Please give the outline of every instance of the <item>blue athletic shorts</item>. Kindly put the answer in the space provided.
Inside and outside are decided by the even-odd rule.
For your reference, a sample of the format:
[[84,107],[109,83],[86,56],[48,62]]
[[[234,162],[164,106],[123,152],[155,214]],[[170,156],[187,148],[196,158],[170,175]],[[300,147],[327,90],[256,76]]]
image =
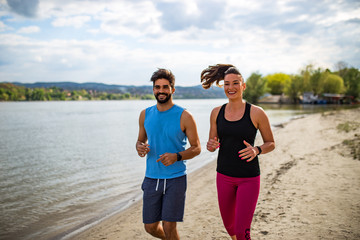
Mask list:
[[187,184],[187,179],[186,175],[171,179],[153,179],[145,177],[141,187],[143,191],[143,223],[147,224],[154,223],[159,221],[178,222],[182,222],[183,220],[185,203],[185,199]]

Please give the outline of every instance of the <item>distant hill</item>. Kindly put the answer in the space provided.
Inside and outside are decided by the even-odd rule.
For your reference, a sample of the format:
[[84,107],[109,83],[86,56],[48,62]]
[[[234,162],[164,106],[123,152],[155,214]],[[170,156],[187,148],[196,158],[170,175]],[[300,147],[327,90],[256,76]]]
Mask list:
[[[88,91],[90,90],[98,92],[115,93],[129,93],[132,95],[141,95],[152,94],[152,86],[144,86],[122,85],[110,85],[102,83],[86,82],[88,83],[62,82],[45,82],[27,83],[13,82],[14,85],[21,86],[28,88],[48,88],[55,87],[70,91],[83,89]],[[182,99],[192,99],[215,98],[226,98],[225,94],[223,89],[216,86],[207,90],[203,89],[201,85],[189,87],[176,86],[176,91],[173,98]]]

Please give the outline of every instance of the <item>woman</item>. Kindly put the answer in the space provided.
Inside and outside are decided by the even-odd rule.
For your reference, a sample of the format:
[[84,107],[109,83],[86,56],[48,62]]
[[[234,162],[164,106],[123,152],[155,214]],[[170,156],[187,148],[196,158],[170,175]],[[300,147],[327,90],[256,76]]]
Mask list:
[[[215,82],[219,86],[219,82],[224,80],[224,90],[228,99],[228,103],[213,109],[210,118],[210,124],[209,139],[207,145],[207,149],[212,152],[219,148],[217,163],[217,183],[218,201],[221,214],[224,225],[231,238],[239,240],[250,239],[250,229],[251,223],[257,202],[260,188],[260,172],[258,159],[258,155],[267,153],[271,151],[275,148],[275,144],[272,132],[268,118],[263,109],[257,106],[247,103],[243,98],[243,93],[246,88],[246,85],[242,76],[238,70],[233,65],[227,64],[217,64],[202,71],[201,76],[202,85],[206,90]],[[255,137],[259,128],[263,140],[263,144],[259,146],[254,146]]]

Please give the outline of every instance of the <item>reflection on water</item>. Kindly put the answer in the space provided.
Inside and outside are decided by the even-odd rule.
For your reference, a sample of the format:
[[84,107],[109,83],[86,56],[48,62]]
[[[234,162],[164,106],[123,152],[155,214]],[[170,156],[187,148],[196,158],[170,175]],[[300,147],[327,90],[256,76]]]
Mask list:
[[[30,102],[0,103],[0,197],[1,213],[0,224],[1,228],[0,239],[47,239],[120,210],[140,197],[140,184],[144,175],[145,167],[144,159],[137,156],[135,149],[138,127],[138,118],[141,110],[154,104],[154,101],[80,101],[78,102]],[[202,100],[175,100],[176,103],[188,109],[193,115],[197,123],[202,149],[206,149],[209,127],[209,117],[212,109],[226,102],[225,98],[212,100],[204,99]],[[261,105],[267,113],[272,124],[278,124],[300,115],[339,108],[338,106],[302,105]],[[187,163],[190,172],[213,160],[215,155],[204,150],[200,155]]]

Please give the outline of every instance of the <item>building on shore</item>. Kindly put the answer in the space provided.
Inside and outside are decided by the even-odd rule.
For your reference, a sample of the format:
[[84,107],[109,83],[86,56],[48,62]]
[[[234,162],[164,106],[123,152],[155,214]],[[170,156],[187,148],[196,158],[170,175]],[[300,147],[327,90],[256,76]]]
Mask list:
[[[354,97],[352,96],[347,96],[343,94],[338,94],[326,93],[319,95],[315,95],[311,92],[305,92],[300,98],[298,102],[298,103],[303,104],[351,104],[355,102]],[[258,103],[263,104],[291,104],[293,103],[290,98],[284,95],[285,94],[279,95],[275,95],[267,94],[261,98],[258,102]]]
[[302,97],[301,102],[301,103],[306,104],[349,104],[353,102],[354,101],[354,97],[352,96],[347,96],[343,94],[338,94],[326,93],[319,95],[313,95],[313,93],[311,92],[305,92]]

